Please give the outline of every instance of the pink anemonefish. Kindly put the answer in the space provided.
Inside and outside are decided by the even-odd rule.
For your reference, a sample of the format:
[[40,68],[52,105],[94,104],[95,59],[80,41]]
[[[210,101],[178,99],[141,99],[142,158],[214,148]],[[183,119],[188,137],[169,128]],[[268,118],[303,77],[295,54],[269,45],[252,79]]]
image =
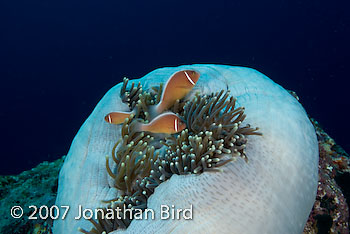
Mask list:
[[111,112],[105,116],[105,121],[111,124],[119,124],[123,123],[125,119],[129,117],[130,115],[134,113],[135,112]]
[[184,97],[190,92],[197,82],[199,78],[200,74],[198,72],[191,70],[184,70],[177,72],[170,77],[164,87],[160,101],[155,107],[155,111],[157,114],[161,113],[168,108],[174,104],[177,99],[180,99]]
[[135,122],[136,131],[145,131],[155,133],[160,133],[173,134],[181,131],[185,129],[186,128],[186,124],[175,114],[171,112],[166,112],[159,115],[153,119],[150,123],[144,124],[139,122]]

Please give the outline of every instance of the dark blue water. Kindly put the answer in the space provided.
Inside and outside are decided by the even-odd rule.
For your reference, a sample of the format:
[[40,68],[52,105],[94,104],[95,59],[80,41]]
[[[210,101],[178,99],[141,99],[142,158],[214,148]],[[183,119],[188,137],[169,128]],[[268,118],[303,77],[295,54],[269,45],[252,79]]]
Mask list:
[[296,91],[308,113],[319,121],[330,135],[350,153],[349,131],[349,77],[350,32],[349,1],[294,1],[290,0],[268,1],[222,1],[146,1],[67,1],[9,0],[0,2],[0,113],[1,155],[0,174],[14,174],[33,167],[44,160],[54,160],[67,153],[72,140],[81,125],[107,90],[120,81],[123,77],[138,78],[158,67],[197,63],[219,63],[252,67],[259,70],[284,87]]

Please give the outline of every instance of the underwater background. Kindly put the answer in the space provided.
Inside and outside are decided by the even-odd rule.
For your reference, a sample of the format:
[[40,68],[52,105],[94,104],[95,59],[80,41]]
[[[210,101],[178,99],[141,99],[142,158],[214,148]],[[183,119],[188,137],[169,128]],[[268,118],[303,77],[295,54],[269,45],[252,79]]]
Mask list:
[[289,0],[259,1],[129,1],[52,1],[36,0],[28,1],[18,0],[4,1],[0,2],[0,101],[1,156],[3,161],[0,165],[0,175],[16,174],[34,167],[42,161],[57,159],[66,154],[76,133],[106,91],[126,77],[133,79],[138,78],[159,67],[198,63],[214,63],[252,67],[263,73],[285,88],[296,92],[308,114],[319,122],[327,133],[346,151],[350,153],[349,131],[349,74],[348,70],[350,58],[350,2],[346,0],[334,1],[293,1]]

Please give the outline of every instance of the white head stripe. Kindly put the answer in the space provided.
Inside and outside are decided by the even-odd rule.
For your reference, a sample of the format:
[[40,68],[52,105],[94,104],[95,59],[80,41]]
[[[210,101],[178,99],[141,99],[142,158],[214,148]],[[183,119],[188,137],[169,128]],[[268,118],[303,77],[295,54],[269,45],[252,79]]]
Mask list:
[[184,72],[187,78],[193,86],[194,84],[195,86],[195,84],[188,74],[187,73],[185,70]]
[[178,132],[177,119],[175,119],[175,131]]
[[109,113],[108,118],[109,123],[112,123],[111,116]]

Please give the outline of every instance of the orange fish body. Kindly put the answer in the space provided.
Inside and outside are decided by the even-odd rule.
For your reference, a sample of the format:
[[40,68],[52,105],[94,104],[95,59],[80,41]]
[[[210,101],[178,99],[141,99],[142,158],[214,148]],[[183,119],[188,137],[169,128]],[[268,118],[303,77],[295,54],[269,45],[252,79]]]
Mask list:
[[111,124],[119,124],[123,123],[125,119],[129,117],[134,112],[111,112],[105,116],[105,121]]
[[146,131],[154,133],[162,133],[173,134],[181,131],[186,128],[186,124],[175,114],[170,112],[166,112],[159,115],[150,122],[151,123],[145,124],[140,124],[139,130],[142,131]]
[[186,96],[192,89],[197,82],[199,78],[200,74],[198,72],[191,70],[185,70],[177,72],[170,77],[166,84],[164,90],[163,88],[162,96],[159,103],[156,107],[156,111],[158,114],[162,112],[174,104],[177,99],[180,99]]

